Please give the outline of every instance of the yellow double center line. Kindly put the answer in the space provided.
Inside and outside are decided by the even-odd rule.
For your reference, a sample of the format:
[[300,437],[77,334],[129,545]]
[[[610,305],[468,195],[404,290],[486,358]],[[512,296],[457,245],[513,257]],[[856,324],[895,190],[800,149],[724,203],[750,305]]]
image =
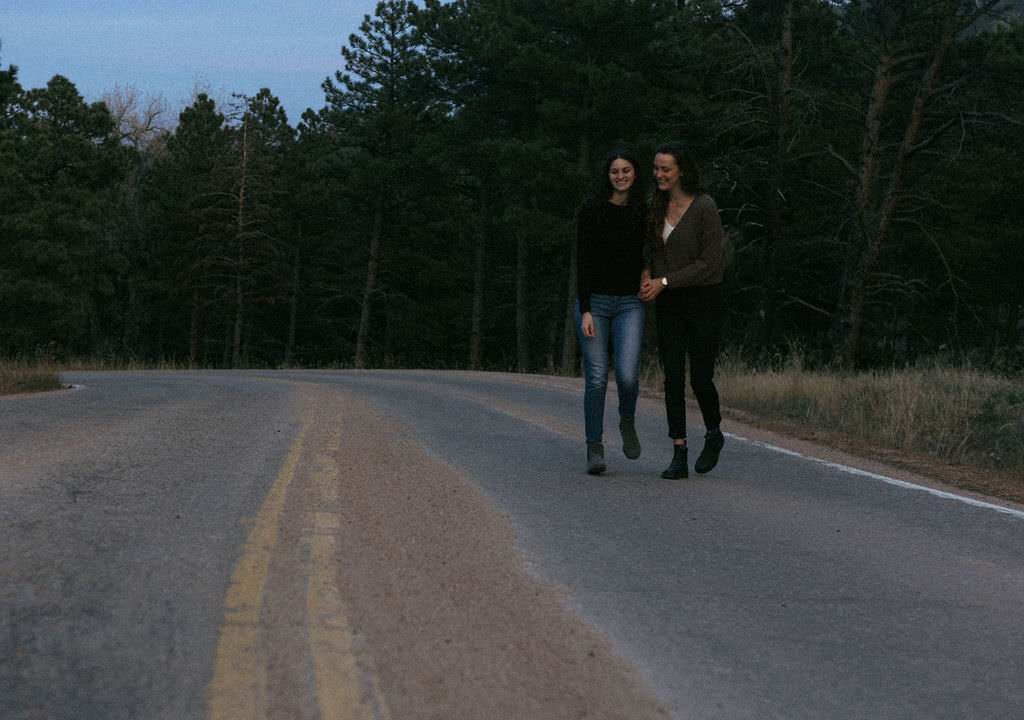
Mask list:
[[[260,618],[287,493],[298,471],[306,439],[316,419],[316,407],[310,405],[303,414],[302,425],[281,470],[263,502],[232,575],[224,602],[224,613],[215,657],[213,676],[207,689],[207,717],[211,720],[266,720],[268,704],[267,673]],[[337,513],[318,511],[307,514],[309,552],[305,609],[315,687],[322,720],[388,720],[389,713],[372,674],[360,668],[336,579],[339,520]],[[335,433],[318,456],[312,484],[318,507],[330,507],[337,500],[339,476],[333,454],[338,450],[339,438]],[[331,424],[338,427],[337,417]]]

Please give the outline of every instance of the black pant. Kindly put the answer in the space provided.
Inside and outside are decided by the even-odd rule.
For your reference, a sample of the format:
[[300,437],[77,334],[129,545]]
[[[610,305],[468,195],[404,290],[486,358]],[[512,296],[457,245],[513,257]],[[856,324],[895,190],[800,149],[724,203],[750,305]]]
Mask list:
[[721,285],[670,289],[663,291],[658,297],[656,303],[657,336],[664,377],[665,404],[670,437],[677,439],[686,438],[685,376],[687,354],[690,362],[690,383],[707,429],[718,428],[721,421],[719,396],[713,381],[714,367],[717,356],[725,311]]

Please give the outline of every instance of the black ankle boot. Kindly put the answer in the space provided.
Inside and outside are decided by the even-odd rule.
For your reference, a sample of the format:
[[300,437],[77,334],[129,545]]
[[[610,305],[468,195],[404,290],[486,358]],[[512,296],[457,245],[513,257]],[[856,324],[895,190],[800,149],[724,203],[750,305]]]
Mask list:
[[705,437],[705,445],[698,459],[695,464],[695,471],[700,474],[707,473],[715,467],[719,459],[719,456],[724,444],[724,437],[721,431],[717,428],[708,432]]
[[604,459],[604,451],[602,443],[587,443],[587,474],[598,475],[606,470],[606,465]]
[[661,477],[665,479],[680,479],[688,477],[688,451],[686,445],[674,445],[674,452],[672,460],[668,467],[662,472]]

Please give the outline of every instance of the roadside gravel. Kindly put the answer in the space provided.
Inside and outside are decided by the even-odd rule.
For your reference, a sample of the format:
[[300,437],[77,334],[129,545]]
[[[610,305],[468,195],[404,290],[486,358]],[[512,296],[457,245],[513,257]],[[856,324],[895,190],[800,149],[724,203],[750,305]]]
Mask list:
[[529,573],[517,548],[513,523],[459,470],[427,453],[406,428],[347,395],[342,397],[341,415],[346,418],[337,455],[341,478],[338,511],[342,519],[339,538],[342,549],[339,565],[339,584],[356,639],[374,666],[393,718],[598,718],[639,720],[670,717],[636,669],[615,653],[608,639],[565,607],[560,588]]

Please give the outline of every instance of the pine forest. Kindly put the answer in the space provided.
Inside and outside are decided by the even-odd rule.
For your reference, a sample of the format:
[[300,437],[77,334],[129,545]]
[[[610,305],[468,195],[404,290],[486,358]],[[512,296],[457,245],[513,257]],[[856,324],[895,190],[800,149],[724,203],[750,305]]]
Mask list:
[[726,282],[730,310],[724,342],[730,352],[756,365],[798,348],[807,365],[857,369],[906,366],[936,360],[1018,375],[1024,368],[1024,183],[1024,32],[1020,4],[997,0],[558,0],[385,0],[367,15],[357,34],[338,39],[338,72],[323,80],[324,105],[289,120],[271,88],[242,88],[225,104],[201,93],[169,123],[132,92],[86,103],[71,78],[55,76],[43,88],[22,88],[15,65],[0,68],[0,358],[132,362],[203,368],[338,367],[428,367],[576,373],[579,361],[574,322],[576,211],[598,182],[604,156],[623,147],[639,156],[646,193],[655,147],[668,140],[681,140],[699,158],[702,184],[715,199],[735,251]]

